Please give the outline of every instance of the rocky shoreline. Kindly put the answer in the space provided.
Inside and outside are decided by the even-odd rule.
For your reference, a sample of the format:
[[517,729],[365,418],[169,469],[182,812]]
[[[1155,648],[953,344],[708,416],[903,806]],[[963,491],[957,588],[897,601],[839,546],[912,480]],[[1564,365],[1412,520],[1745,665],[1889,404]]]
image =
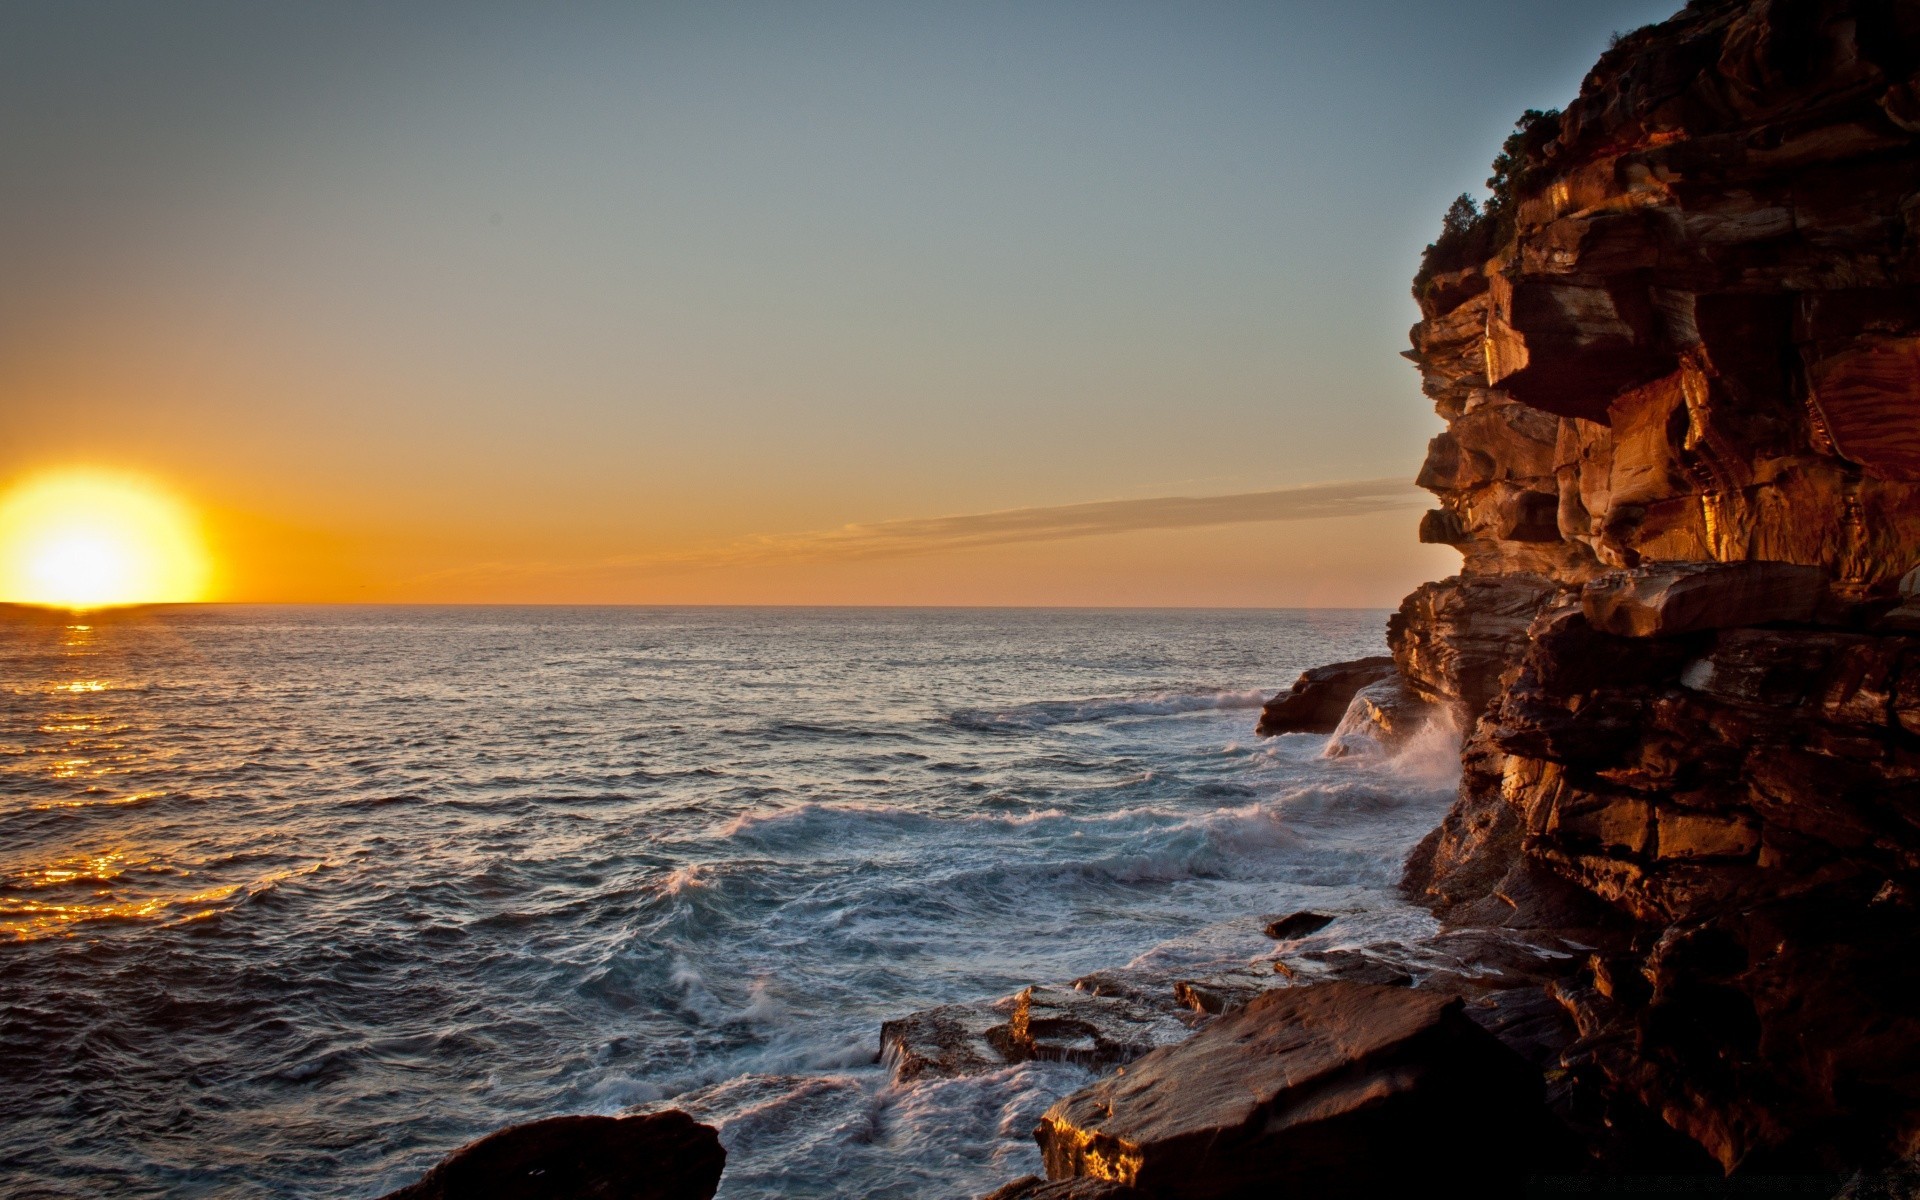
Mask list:
[[1457,204],[1418,277],[1411,358],[1444,422],[1418,479],[1439,498],[1420,535],[1461,551],[1462,573],[1415,590],[1389,623],[1390,657],[1315,669],[1262,710],[1260,732],[1305,731],[1395,743],[1437,719],[1462,733],[1459,800],[1407,862],[1405,887],[1442,921],[1442,933],[1420,946],[1335,947],[1339,914],[1273,916],[1274,958],[1221,976],[1152,979],[1117,971],[887,1022],[881,1050],[896,1078],[987,1070],[1030,1059],[1081,1062],[1110,1073],[1050,1108],[1036,1133],[1049,1177],[1010,1182],[995,1198],[1345,1194],[1446,1182],[1487,1194],[1518,1194],[1528,1177],[1646,1175],[1769,1180],[1790,1194],[1911,1195],[1920,1136],[1920,556],[1920,5],[1866,0],[1697,0],[1670,21],[1627,34],[1600,59],[1565,113],[1527,113],[1497,165],[1492,204]]

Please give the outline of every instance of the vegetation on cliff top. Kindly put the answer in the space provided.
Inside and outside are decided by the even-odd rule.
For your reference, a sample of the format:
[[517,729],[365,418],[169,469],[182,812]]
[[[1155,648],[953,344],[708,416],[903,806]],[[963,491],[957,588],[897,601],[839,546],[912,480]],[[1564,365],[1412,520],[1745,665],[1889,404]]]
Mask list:
[[1445,214],[1440,236],[1426,247],[1414,284],[1415,297],[1424,295],[1433,277],[1483,262],[1513,236],[1517,205],[1523,196],[1536,188],[1546,173],[1547,149],[1560,132],[1560,110],[1525,110],[1491,165],[1492,173],[1486,184],[1491,194],[1483,208],[1465,192],[1454,200]]

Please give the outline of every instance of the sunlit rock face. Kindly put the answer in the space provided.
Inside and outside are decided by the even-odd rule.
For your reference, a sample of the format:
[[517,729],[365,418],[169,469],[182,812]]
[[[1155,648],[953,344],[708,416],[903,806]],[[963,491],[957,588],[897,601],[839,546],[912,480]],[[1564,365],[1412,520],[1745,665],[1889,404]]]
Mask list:
[[1842,585],[1868,593],[1897,579],[1920,558],[1920,172],[1912,104],[1920,14],[1911,4],[1826,2],[1707,4],[1623,40],[1591,72],[1540,166],[1545,176],[1514,205],[1515,234],[1489,261],[1440,274],[1422,287],[1412,355],[1449,429],[1435,439],[1419,481],[1441,498],[1427,537],[1461,547],[1471,573],[1533,571],[1568,580],[1645,560],[1773,560],[1822,566]]
[[1920,4],[1865,0],[1696,3],[1668,23],[1631,34],[1601,59],[1528,169],[1487,261],[1447,265],[1422,283],[1411,355],[1448,430],[1435,439],[1419,480],[1439,498],[1420,535],[1462,551],[1462,574],[1409,595],[1389,630],[1400,674],[1427,698],[1453,706],[1468,729],[1460,802],[1409,863],[1408,882],[1451,922],[1570,929],[1617,921],[1618,940],[1555,990],[1583,1033],[1563,1064],[1580,1087],[1658,1118],[1734,1171],[1852,1168],[1920,1151],[1920,806],[1920,615],[1899,589],[1920,553]]

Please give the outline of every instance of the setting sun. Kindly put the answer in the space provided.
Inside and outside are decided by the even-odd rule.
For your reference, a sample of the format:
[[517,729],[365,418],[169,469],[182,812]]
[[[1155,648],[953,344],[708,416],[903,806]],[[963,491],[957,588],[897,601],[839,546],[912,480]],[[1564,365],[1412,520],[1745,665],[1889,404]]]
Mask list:
[[209,562],[194,515],[183,503],[150,482],[137,477],[87,468],[45,473],[25,479],[0,496],[0,601],[83,609],[131,604],[203,600],[209,578]]

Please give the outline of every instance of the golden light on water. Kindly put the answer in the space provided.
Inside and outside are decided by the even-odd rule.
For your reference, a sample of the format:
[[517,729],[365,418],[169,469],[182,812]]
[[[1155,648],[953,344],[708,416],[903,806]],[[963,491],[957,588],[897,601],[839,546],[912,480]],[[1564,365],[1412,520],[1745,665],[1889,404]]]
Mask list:
[[89,469],[70,469],[29,477],[0,496],[0,601],[84,610],[119,605],[193,601],[205,598],[211,566],[194,514],[185,504],[155,484],[135,476]]

